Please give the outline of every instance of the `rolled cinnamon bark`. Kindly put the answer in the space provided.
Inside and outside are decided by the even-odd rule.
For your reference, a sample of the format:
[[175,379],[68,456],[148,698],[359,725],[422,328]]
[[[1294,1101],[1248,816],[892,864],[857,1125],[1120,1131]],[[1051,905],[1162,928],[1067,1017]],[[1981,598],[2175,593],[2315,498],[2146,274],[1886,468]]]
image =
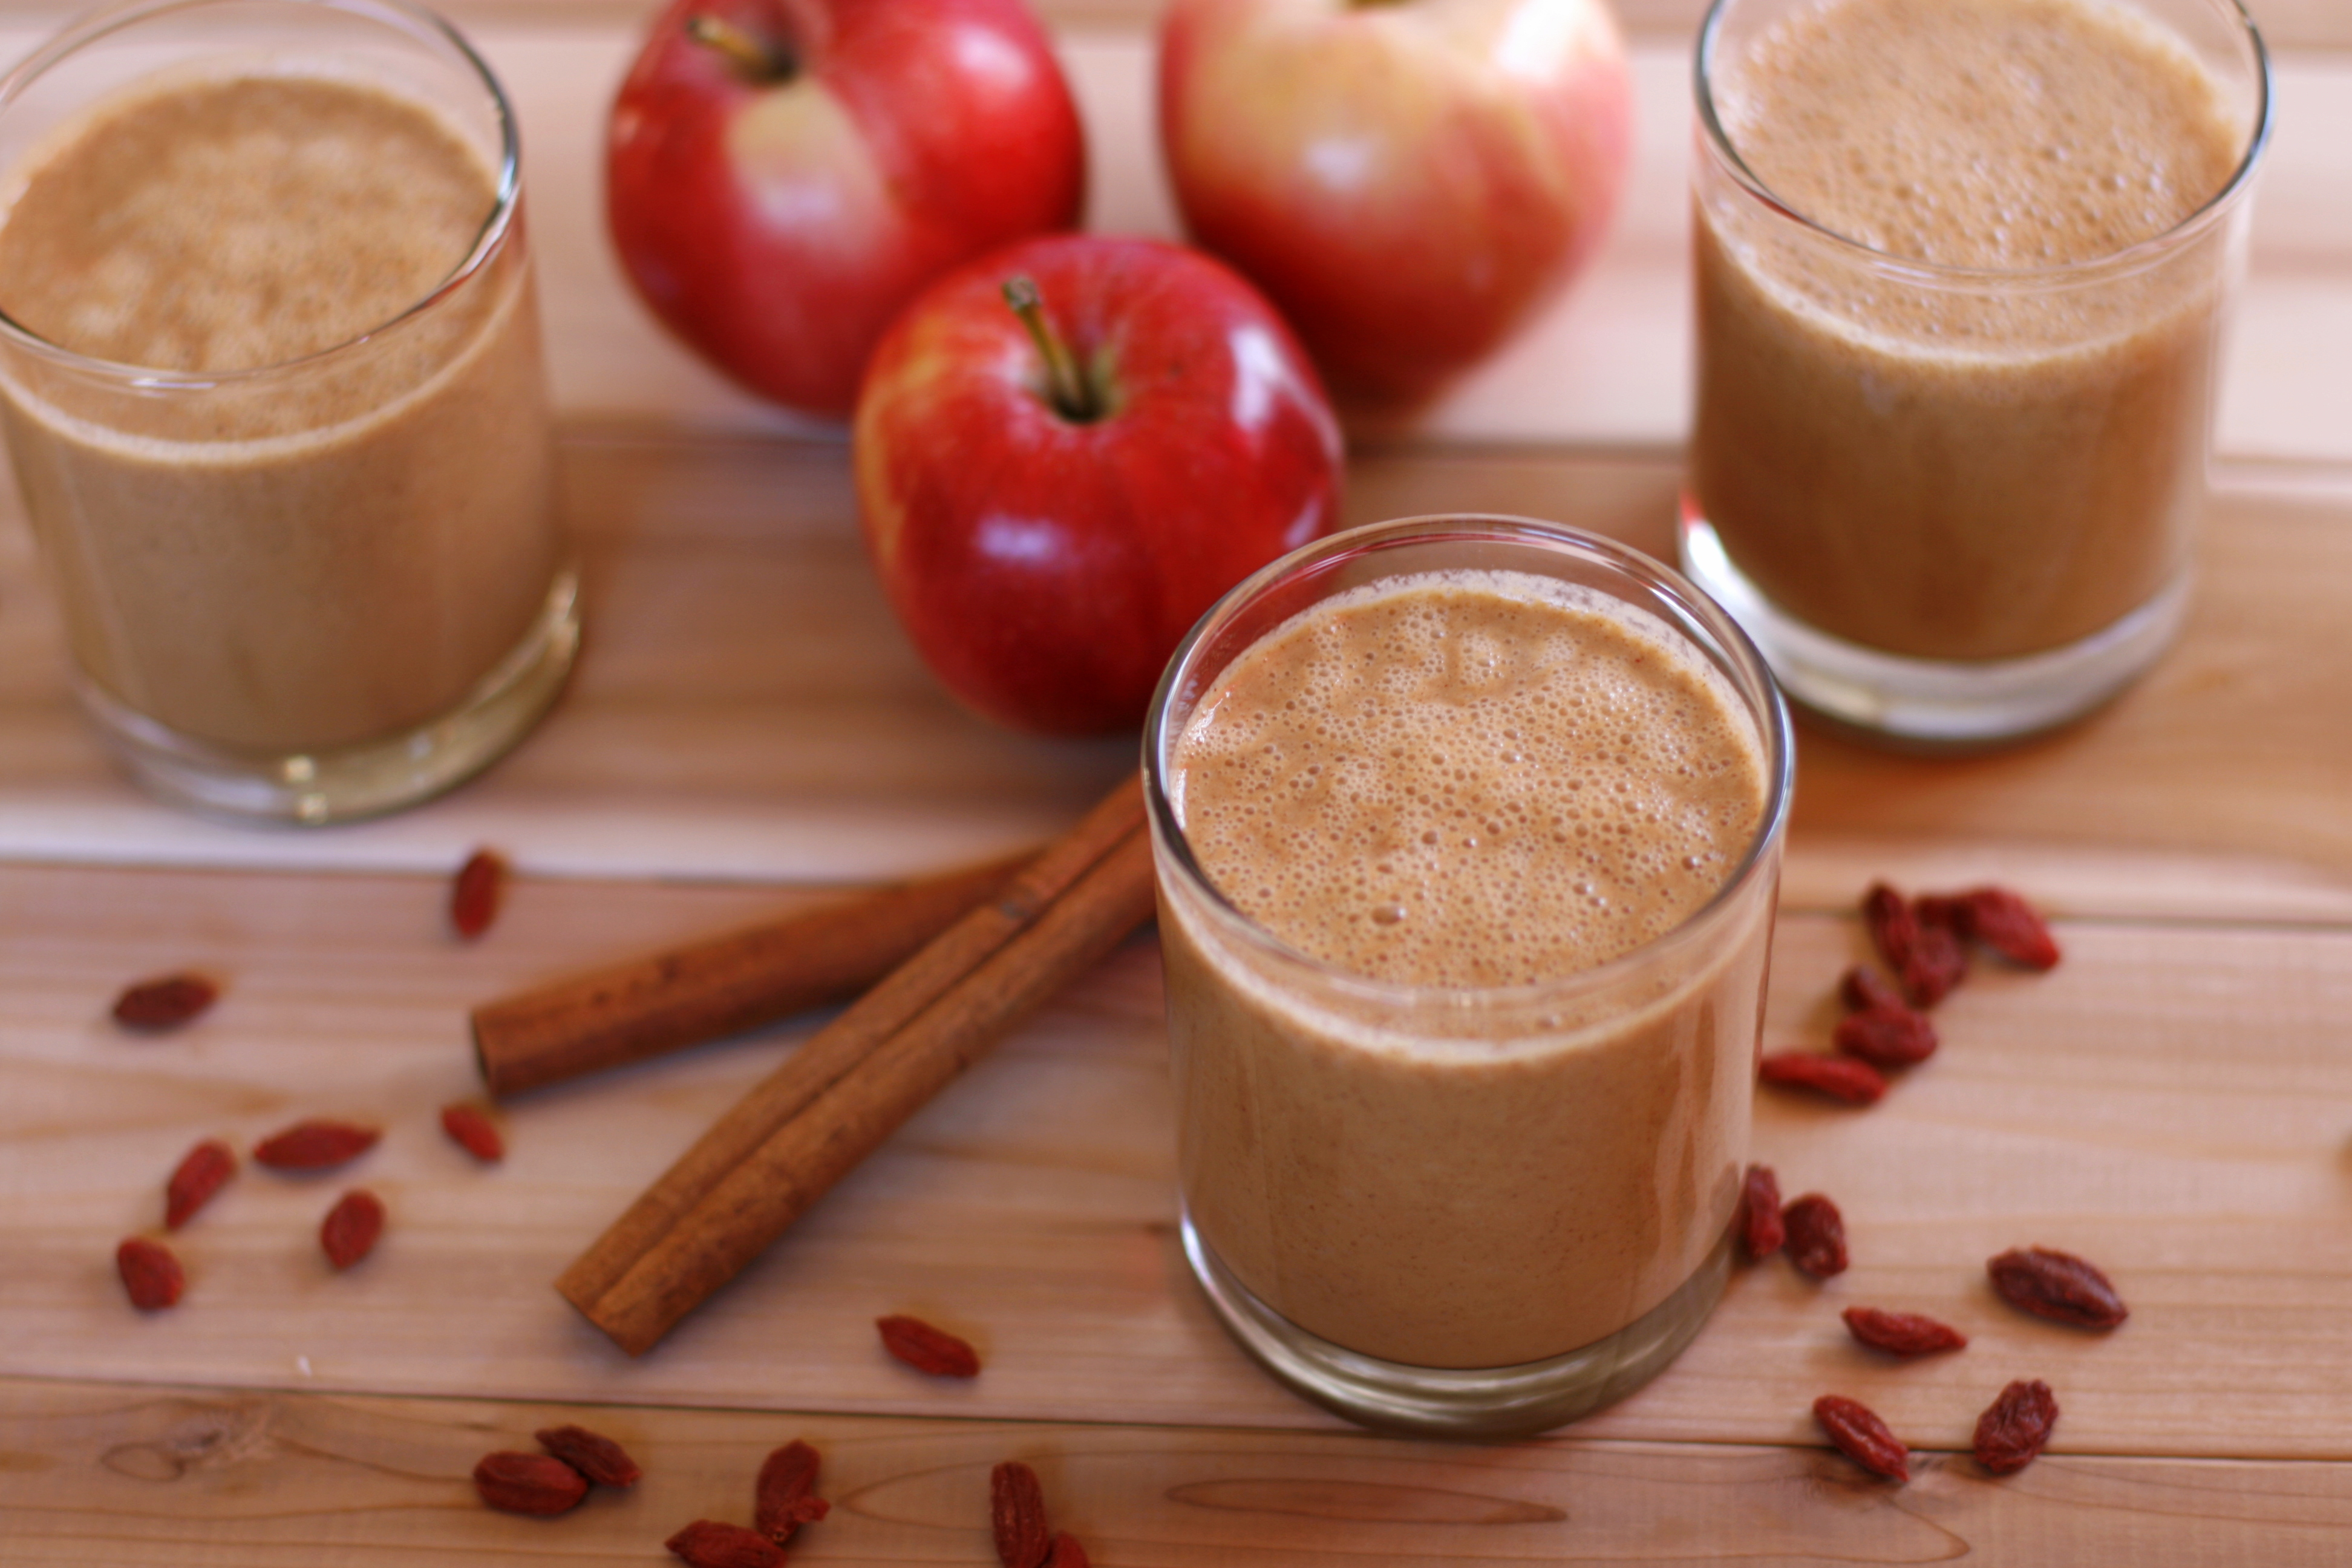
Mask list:
[[817,1005],[847,1000],[873,984],[982,901],[1002,890],[1029,857],[1024,855],[875,891],[490,1002],[470,1015],[478,1062],[490,1095],[502,1098],[759,1026]]
[[1026,867],[997,897],[974,909],[809,1040],[717,1122],[558,1279],[557,1289],[629,1354],[640,1354],[780,1235],[838,1180],[1004,1033],[1150,917],[1153,900],[1151,861],[1139,781],[1130,779]]

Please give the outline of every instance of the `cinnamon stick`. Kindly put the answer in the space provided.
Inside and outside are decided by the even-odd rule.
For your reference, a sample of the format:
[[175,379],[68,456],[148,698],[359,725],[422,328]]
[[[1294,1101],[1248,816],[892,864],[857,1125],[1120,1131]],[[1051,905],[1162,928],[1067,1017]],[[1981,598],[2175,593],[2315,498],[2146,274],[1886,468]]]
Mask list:
[[804,1044],[713,1126],[558,1279],[557,1289],[629,1354],[640,1354],[780,1235],[839,1179],[1012,1026],[1142,923],[1152,909],[1152,878],[1141,791],[1132,777],[1021,871],[998,897],[971,910]]
[[817,1005],[849,999],[874,984],[983,900],[1001,890],[1028,857],[1023,856],[882,889],[492,1001],[473,1011],[471,1024],[478,1061],[488,1093],[499,1099],[756,1027]]

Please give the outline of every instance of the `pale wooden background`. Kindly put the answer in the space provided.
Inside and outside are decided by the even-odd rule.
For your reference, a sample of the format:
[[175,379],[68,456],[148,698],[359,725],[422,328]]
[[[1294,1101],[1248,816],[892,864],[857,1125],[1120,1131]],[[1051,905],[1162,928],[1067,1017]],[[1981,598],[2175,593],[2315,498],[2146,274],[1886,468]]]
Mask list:
[[[2051,976],[1980,975],[1945,1009],[1946,1052],[1866,1114],[1768,1096],[1756,1136],[1787,1188],[1838,1194],[1854,1236],[1853,1271],[1817,1287],[1777,1265],[1746,1274],[1692,1352],[1647,1391],[1560,1437],[1454,1447],[1360,1435],[1282,1394],[1223,1341],[1175,1255],[1156,952],[1139,937],[940,1100],[756,1268],[645,1362],[626,1363],[551,1294],[552,1275],[805,1025],[520,1102],[504,1167],[476,1169],[431,1125],[435,1107],[470,1089],[463,1014],[505,989],[822,897],[814,887],[948,864],[1042,836],[1131,763],[1130,743],[1046,744],[989,730],[940,698],[894,627],[863,563],[840,437],[752,405],[665,342],[623,291],[600,235],[596,137],[643,12],[615,0],[497,0],[457,8],[520,104],[573,522],[589,564],[590,645],[565,704],[518,755],[458,795],[384,824],[311,835],[220,828],[152,807],[108,774],[62,695],[56,633],[10,494],[0,510],[0,1562],[32,1564],[644,1562],[698,1513],[743,1520],[759,1457],[795,1434],[821,1443],[839,1512],[803,1538],[807,1563],[985,1563],[985,1471],[1014,1454],[1038,1464],[1057,1512],[1107,1564],[1459,1561],[2191,1563],[2341,1561],[2352,1534],[2352,13],[2315,1],[2261,9],[2288,56],[2220,433],[2223,461],[2189,635],[2147,682],[2073,732],[1970,762],[1898,760],[1806,733],[1767,1047],[1819,1043],[1864,884],[2016,880],[2059,912],[2069,961]],[[1414,427],[1356,431],[1349,517],[1477,507],[1569,518],[1665,551],[1686,386],[1683,203],[1688,5],[1634,7],[1643,114],[1633,199],[1596,271],[1533,331]],[[349,1277],[328,1277],[309,1238],[340,1184],[246,1173],[183,1237],[191,1293],[175,1313],[137,1318],[110,1271],[114,1240],[152,1224],[163,1175],[197,1136],[250,1138],[309,1111],[381,1119],[386,1143],[355,1171],[393,1209],[383,1251]],[[1089,120],[1098,226],[1166,233],[1171,222],[1149,141],[1149,5],[1075,0],[1050,7]],[[477,1457],[561,1415],[621,1436],[649,1469],[642,1489],[550,1524],[487,1514],[463,1479]],[[2021,1241],[2074,1247],[2106,1264],[2135,1307],[2124,1331],[2091,1337],[2009,1314],[1982,1285],[1982,1258]],[[2014,1375],[2050,1380],[2065,1405],[2054,1455],[2003,1483],[1958,1458],[1977,1409]],[[1921,1479],[1895,1493],[1819,1447],[1806,1410],[1831,1388],[1869,1400],[1924,1450]],[[101,1018],[123,980],[190,964],[226,979],[224,1005],[185,1037],[136,1043]],[[1834,1311],[1854,1301],[1939,1312],[1977,1337],[1961,1355],[1896,1368],[1848,1345]],[[442,875],[478,842],[507,849],[527,873],[488,941],[460,948],[441,926]],[[929,1384],[880,1356],[869,1322],[912,1310],[971,1334],[990,1363],[971,1386]],[[36,37],[41,13],[0,8],[0,54]]]

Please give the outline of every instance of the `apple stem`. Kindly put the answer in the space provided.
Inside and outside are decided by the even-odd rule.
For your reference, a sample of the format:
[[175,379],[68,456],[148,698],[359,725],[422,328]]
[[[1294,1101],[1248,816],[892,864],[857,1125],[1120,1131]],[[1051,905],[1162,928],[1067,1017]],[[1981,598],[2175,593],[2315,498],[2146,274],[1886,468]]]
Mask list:
[[751,80],[763,83],[782,82],[797,75],[800,65],[793,54],[719,17],[697,12],[687,18],[684,29],[693,41],[716,49]]
[[1026,329],[1045,363],[1048,399],[1058,412],[1074,422],[1087,423],[1101,416],[1104,410],[1066,347],[1044,314],[1039,289],[1034,280],[1024,274],[1007,280],[1003,287],[1004,300]]

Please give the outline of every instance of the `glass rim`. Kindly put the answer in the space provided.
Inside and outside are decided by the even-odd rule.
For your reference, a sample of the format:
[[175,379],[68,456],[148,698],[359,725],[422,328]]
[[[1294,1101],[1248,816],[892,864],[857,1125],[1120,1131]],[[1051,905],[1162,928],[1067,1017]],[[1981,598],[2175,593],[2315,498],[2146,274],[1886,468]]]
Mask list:
[[1885,270],[1954,285],[2017,285],[2078,286],[2088,279],[2137,271],[2159,262],[2223,222],[2246,195],[2274,127],[2275,97],[2273,69],[2266,43],[2242,0],[2214,0],[2215,8],[2236,21],[2248,46],[2253,68],[2255,101],[2252,132],[2241,160],[2218,192],[2172,226],[2102,256],[2045,267],[2008,268],[1958,267],[1880,249],[1829,227],[1776,194],[1737,152],[1717,112],[1709,75],[1726,14],[1741,0],[1710,0],[1694,54],[1693,79],[1695,101],[1707,151],[1748,195],[1811,234]]
[[[1794,788],[1795,742],[1790,713],[1765,659],[1737,620],[1675,570],[1613,539],[1573,525],[1508,514],[1465,512],[1427,514],[1367,524],[1314,540],[1260,569],[1220,597],[1186,634],[1164,668],[1144,721],[1142,769],[1148,813],[1155,840],[1224,934],[1342,993],[1398,1009],[1449,1003],[1504,1010],[1573,993],[1604,990],[1655,960],[1659,952],[1702,939],[1730,915],[1773,864],[1786,836]],[[1192,849],[1169,794],[1167,764],[1173,740],[1166,721],[1204,642],[1273,585],[1323,562],[1422,542],[1477,539],[1561,548],[1630,577],[1654,597],[1632,601],[1692,644],[1700,657],[1719,665],[1754,717],[1764,763],[1765,804],[1757,830],[1729,874],[1710,898],[1671,930],[1598,965],[1539,980],[1496,986],[1414,984],[1381,979],[1340,967],[1293,947],[1240,910],[1204,873]]]
[[334,11],[366,18],[454,53],[456,65],[471,73],[488,99],[499,131],[499,150],[492,206],[464,258],[424,295],[391,317],[347,339],[303,355],[259,366],[212,371],[176,370],[107,360],[63,347],[33,331],[0,309],[0,339],[60,365],[153,392],[202,392],[258,382],[347,355],[426,312],[480,272],[499,249],[513,225],[520,195],[519,129],[511,102],[487,62],[457,29],[439,15],[410,0],[124,0],[86,16],[50,36],[0,78],[0,115],[5,115],[37,79],[80,50],[146,20],[218,6],[269,6],[291,10]]

